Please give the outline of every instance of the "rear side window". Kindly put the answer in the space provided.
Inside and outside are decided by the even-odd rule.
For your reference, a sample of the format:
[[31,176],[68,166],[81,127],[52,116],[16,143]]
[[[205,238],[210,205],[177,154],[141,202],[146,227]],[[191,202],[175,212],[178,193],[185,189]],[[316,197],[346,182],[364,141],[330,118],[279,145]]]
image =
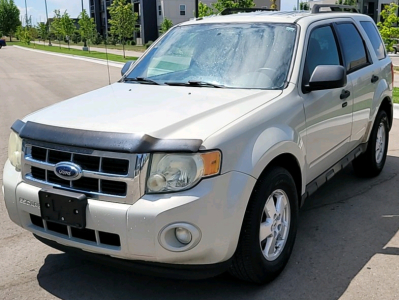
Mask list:
[[379,60],[380,60],[386,57],[386,55],[382,40],[375,26],[370,22],[366,21],[362,21],[361,24],[371,42],[374,49],[376,55]]
[[345,66],[348,73],[359,69],[369,64],[368,62],[366,50],[362,39],[359,33],[354,25],[350,23],[342,23],[337,25],[337,31],[340,37],[340,40],[342,44],[343,52],[345,59]]

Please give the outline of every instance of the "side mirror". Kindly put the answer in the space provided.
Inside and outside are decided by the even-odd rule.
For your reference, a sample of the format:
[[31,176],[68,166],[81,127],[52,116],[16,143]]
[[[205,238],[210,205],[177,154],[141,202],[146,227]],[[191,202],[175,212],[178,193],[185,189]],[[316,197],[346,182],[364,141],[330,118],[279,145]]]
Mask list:
[[341,88],[347,85],[347,78],[346,71],[344,67],[339,65],[320,65],[315,68],[309,82],[308,86],[306,86],[306,90],[310,92],[311,91],[330,89]]
[[128,63],[127,61],[121,70],[121,75],[124,76],[126,72],[127,72],[134,61],[128,61]]

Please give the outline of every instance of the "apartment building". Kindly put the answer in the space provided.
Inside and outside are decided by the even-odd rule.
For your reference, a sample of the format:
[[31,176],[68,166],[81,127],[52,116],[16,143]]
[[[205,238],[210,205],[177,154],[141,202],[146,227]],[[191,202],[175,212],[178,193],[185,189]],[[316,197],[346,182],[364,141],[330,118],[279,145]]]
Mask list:
[[[154,41],[159,35],[159,31],[162,23],[165,18],[171,20],[174,25],[186,21],[195,16],[195,0],[129,0],[133,5],[133,9],[139,16],[136,27],[135,38],[138,44],[144,44],[150,41]],[[105,36],[109,25],[108,21],[110,17],[107,9],[111,4],[113,0],[89,0],[90,8],[90,15],[95,21],[99,33]],[[261,8],[270,8],[271,4],[271,0],[254,0],[256,7]],[[216,0],[198,0],[211,7],[211,4],[216,2]],[[281,0],[276,0],[275,3],[278,9],[280,8]]]
[[[166,18],[172,21],[173,24],[177,24],[188,20],[195,16],[195,0],[157,0],[157,23],[159,28],[164,19]],[[254,0],[256,7],[261,8],[270,8],[271,4],[271,0]],[[199,1],[209,6],[216,2],[216,0],[201,0]],[[276,0],[275,3],[279,9],[281,0]]]

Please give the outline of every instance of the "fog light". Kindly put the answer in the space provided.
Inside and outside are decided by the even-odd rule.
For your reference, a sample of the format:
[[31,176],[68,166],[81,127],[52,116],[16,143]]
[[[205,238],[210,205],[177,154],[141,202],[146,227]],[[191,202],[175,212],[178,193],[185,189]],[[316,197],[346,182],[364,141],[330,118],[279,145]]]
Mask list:
[[186,229],[181,227],[177,227],[175,230],[175,233],[177,240],[183,244],[188,244],[190,243],[192,239],[192,235],[190,231]]

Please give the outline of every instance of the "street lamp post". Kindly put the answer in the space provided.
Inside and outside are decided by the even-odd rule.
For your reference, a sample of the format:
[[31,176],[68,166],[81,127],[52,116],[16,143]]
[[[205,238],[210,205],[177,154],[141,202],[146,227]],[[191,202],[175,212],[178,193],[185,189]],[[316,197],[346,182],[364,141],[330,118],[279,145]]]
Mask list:
[[[88,51],[87,42],[86,38],[83,39],[84,44],[82,50],[84,51]],[[83,17],[83,12],[84,8],[83,4],[83,0],[81,0],[82,11],[82,15]]]
[[26,11],[25,22],[26,22],[25,26],[28,26],[28,20],[27,5],[27,1],[25,0],[25,5]]
[[45,0],[45,6],[46,12],[47,24],[46,24],[48,36],[49,42],[49,46],[52,46],[51,42],[51,38],[50,34],[49,25],[48,12],[47,5],[47,1]]
[[199,5],[198,0],[195,0],[195,17],[198,18],[199,16],[199,6],[198,8]]

